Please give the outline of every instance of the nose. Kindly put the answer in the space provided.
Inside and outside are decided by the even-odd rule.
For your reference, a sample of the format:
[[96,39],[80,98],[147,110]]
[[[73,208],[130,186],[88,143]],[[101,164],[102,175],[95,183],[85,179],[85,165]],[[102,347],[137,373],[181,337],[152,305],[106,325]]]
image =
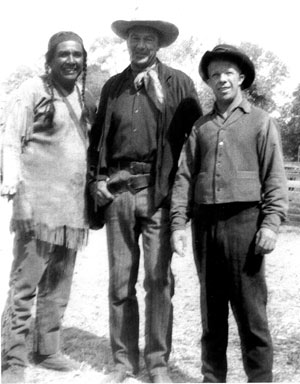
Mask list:
[[137,48],[144,48],[145,46],[145,41],[142,39],[140,39],[137,44]]
[[74,63],[76,61],[74,56],[71,52],[68,56],[68,61],[67,59],[68,63]]
[[226,82],[227,78],[226,74],[225,73],[221,73],[219,77],[219,81],[222,82]]

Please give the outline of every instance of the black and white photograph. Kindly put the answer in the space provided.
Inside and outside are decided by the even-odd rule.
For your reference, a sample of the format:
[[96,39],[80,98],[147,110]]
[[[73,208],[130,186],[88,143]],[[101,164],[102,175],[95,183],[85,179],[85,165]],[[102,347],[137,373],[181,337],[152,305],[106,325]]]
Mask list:
[[11,0],[1,3],[0,126],[0,185],[1,383],[63,384],[140,383],[237,383],[250,382],[300,383],[300,131],[299,0],[208,1],[147,0],[72,0]]

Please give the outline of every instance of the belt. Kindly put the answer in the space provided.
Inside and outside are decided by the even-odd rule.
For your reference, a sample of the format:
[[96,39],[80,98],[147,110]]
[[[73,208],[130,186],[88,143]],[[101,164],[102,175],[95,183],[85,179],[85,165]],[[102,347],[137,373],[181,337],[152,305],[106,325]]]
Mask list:
[[119,194],[126,191],[130,191],[133,194],[137,193],[137,192],[154,184],[154,178],[149,174],[132,175],[127,178],[119,177],[117,173],[115,176],[108,180],[107,185],[108,190],[114,195]]
[[112,174],[119,170],[125,170],[129,171],[132,175],[145,174],[150,174],[153,169],[153,165],[152,163],[133,161],[129,161],[124,160],[120,161],[117,161],[112,163],[112,164],[109,168],[109,174]]

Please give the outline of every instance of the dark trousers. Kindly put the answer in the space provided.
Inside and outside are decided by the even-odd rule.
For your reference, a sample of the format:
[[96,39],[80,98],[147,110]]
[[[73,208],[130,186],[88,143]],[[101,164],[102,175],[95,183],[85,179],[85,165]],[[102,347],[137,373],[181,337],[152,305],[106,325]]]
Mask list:
[[230,203],[217,205],[200,206],[196,209],[192,225],[195,260],[201,285],[201,308],[203,332],[201,341],[202,345],[202,372],[204,377],[203,382],[226,382],[227,362],[226,353],[228,341],[228,316],[230,303],[238,328],[241,344],[243,363],[249,382],[272,382],[273,349],[267,319],[266,307],[267,303],[267,290],[265,277],[263,256],[254,254],[254,240],[259,224],[259,209],[257,204],[241,203]]
[[169,213],[167,209],[155,210],[153,204],[153,188],[149,187],[135,194],[128,191],[118,195],[108,207],[106,213],[108,250],[109,260],[109,298],[111,347],[116,366],[122,367],[131,372],[137,372],[139,368],[139,310],[135,287],[137,282],[140,258],[140,247],[139,240],[141,236],[144,258],[144,266],[145,276],[144,280],[145,298],[145,349],[144,353],[146,365],[150,375],[166,369],[171,347],[171,341],[173,310],[171,299],[173,295],[174,284],[170,266],[171,259]]
[[10,279],[10,287],[6,307],[2,315],[2,334],[4,354],[3,363],[7,366],[18,365],[27,366],[27,357],[26,338],[30,327],[31,313],[35,296],[37,297],[36,304],[35,347],[37,353],[45,355],[53,354],[59,351],[60,345],[60,333],[61,323],[69,298],[76,255],[76,251],[60,246],[52,246],[47,243],[38,241],[24,234],[16,236],[14,242],[14,259]]

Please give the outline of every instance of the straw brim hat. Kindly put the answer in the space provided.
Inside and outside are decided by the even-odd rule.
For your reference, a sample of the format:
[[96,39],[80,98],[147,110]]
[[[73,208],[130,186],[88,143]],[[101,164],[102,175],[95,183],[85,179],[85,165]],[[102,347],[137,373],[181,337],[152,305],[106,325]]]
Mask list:
[[146,27],[154,29],[158,33],[159,37],[160,47],[166,47],[172,44],[177,38],[179,34],[178,28],[173,24],[168,22],[157,20],[134,20],[128,21],[122,20],[118,20],[112,23],[111,27],[115,34],[121,38],[126,40],[128,36],[130,29],[137,27]]
[[246,89],[250,87],[253,82],[255,78],[255,68],[253,63],[250,59],[245,53],[233,46],[225,44],[221,44],[216,46],[212,51],[206,51],[201,60],[199,66],[199,73],[202,79],[206,82],[208,81],[208,67],[211,62],[215,60],[227,60],[234,63],[238,66],[245,77],[241,87],[242,89]]

